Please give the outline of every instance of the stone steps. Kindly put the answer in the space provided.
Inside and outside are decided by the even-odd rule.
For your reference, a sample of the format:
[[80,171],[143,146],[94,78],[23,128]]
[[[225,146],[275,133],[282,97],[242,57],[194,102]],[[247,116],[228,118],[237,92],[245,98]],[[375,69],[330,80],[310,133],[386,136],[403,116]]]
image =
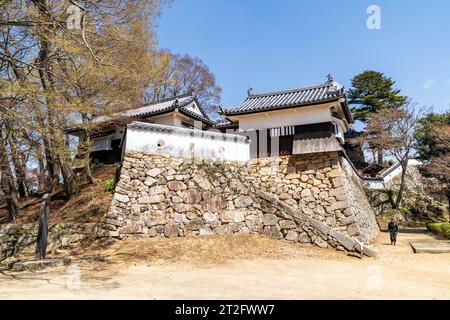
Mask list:
[[413,249],[414,253],[450,253],[450,241],[442,241],[440,242],[411,242],[410,244]]

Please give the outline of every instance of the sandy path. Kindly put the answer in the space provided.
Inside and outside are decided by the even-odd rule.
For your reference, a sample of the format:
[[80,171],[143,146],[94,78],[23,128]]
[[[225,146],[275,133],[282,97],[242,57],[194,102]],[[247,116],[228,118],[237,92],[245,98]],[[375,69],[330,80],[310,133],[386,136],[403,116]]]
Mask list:
[[[80,261],[75,263],[81,270],[80,282],[78,284],[76,270],[61,268],[42,271],[11,274],[7,271],[0,275],[0,298],[69,299],[234,299],[450,299],[450,254],[414,254],[409,245],[410,241],[421,241],[433,239],[428,233],[400,233],[398,246],[387,245],[388,236],[385,232],[381,234],[375,245],[380,251],[380,257],[376,259],[366,258],[362,260],[331,251],[292,244],[284,244],[280,241],[268,239],[260,247],[252,243],[247,250],[252,250],[250,258],[229,260],[210,264],[202,261],[203,257],[189,257],[189,253],[177,253],[182,261],[160,259],[149,262],[144,259],[138,259],[132,262],[117,262],[110,264]],[[190,240],[195,246],[204,239]],[[244,251],[236,254],[248,256],[249,252]],[[264,250],[269,246],[273,246],[274,250]],[[233,253],[233,248],[225,250]]]

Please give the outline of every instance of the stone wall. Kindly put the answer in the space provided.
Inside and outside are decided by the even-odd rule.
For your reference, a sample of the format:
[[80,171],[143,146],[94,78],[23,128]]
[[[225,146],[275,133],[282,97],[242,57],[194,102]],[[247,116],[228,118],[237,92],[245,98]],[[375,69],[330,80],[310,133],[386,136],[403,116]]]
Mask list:
[[362,242],[369,243],[375,239],[379,232],[379,227],[376,218],[375,212],[364,190],[363,184],[360,179],[354,171],[353,167],[349,164],[345,158],[341,158],[340,162],[343,174],[343,187],[348,201],[351,205],[348,210],[355,221],[349,234],[357,236]]
[[251,174],[251,167],[242,163],[228,162],[210,164],[204,163],[192,163],[179,158],[144,153],[128,152],[124,158],[120,179],[116,188],[111,208],[105,220],[109,235],[120,237],[129,234],[138,234],[171,237],[210,234],[243,233],[259,233],[263,231],[264,223],[260,205],[251,194],[248,184],[253,178]]
[[[262,233],[274,238],[303,243],[312,243],[321,247],[332,247],[342,250],[355,251],[370,255],[375,253],[364,244],[370,243],[379,232],[375,216],[357,179],[346,168],[345,162],[335,153],[301,156],[291,156],[260,159],[245,163],[221,161],[212,163],[139,152],[127,152],[122,166],[120,178],[109,211],[100,224],[55,224],[50,226],[48,251],[101,237],[116,237],[121,238],[131,235],[158,237],[170,237],[236,233],[241,234]],[[33,251],[36,246],[38,226],[34,224],[7,224],[0,226],[0,262],[26,249]]]
[[[355,235],[359,236],[365,233],[350,207],[341,167],[337,153],[303,157],[283,157],[257,160],[245,164],[233,162],[207,163],[197,163],[167,156],[138,152],[128,152],[125,156],[120,177],[110,209],[104,221],[104,235],[122,238],[128,235],[139,235],[155,237],[171,237],[216,234],[243,233],[263,233],[275,238],[304,243],[314,243],[323,247],[332,246],[352,251],[353,247],[341,246],[340,241],[317,230],[315,226],[324,226],[338,233],[341,240]],[[316,223],[307,223],[288,214],[270,199],[262,197],[258,191],[265,191],[291,208],[311,217]],[[359,237],[368,243],[370,237]]]
[[[36,250],[36,245],[38,230],[38,224],[5,224],[0,226],[0,263],[17,254],[25,250],[32,251]],[[47,252],[51,252],[53,250],[66,247],[84,240],[94,240],[97,236],[97,226],[93,223],[75,223],[65,224],[61,223],[50,225],[49,230]]]
[[337,152],[319,154],[299,155],[260,159],[254,161],[254,174],[258,182],[255,186],[261,190],[275,195],[287,204],[302,211],[306,215],[326,224],[334,229],[369,244],[379,232],[378,226],[375,219],[375,215],[359,182],[350,175],[344,168],[342,161]]

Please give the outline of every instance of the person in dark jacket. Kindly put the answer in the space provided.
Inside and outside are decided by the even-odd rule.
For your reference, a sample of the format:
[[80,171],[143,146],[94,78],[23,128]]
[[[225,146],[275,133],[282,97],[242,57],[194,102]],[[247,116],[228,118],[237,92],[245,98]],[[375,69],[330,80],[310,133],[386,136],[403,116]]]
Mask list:
[[391,245],[395,245],[396,243],[397,234],[399,229],[398,230],[398,226],[395,220],[396,219],[391,219],[390,223],[388,225],[388,230],[390,234]]

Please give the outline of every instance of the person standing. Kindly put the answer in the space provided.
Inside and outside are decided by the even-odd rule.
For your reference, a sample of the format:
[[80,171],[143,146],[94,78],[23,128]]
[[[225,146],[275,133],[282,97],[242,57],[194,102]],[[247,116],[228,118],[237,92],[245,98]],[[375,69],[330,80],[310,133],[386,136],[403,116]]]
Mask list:
[[396,241],[398,232],[398,229],[399,231],[397,223],[395,219],[391,219],[390,223],[388,225],[388,230],[390,234],[391,245],[396,245]]

